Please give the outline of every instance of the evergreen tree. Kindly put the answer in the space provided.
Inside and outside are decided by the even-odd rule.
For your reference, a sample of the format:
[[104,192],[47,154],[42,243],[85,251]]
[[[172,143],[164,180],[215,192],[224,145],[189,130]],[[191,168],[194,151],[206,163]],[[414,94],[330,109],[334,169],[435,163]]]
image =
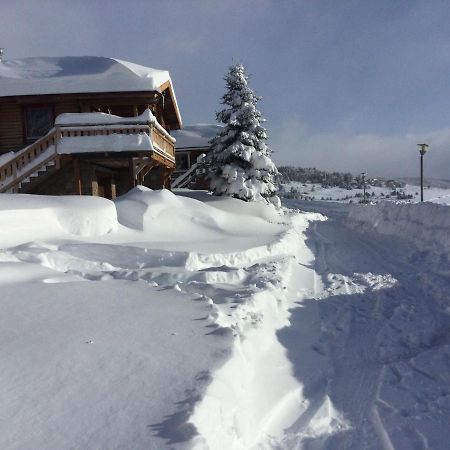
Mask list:
[[279,207],[280,201],[276,194],[277,189],[275,179],[278,174],[278,170],[270,158],[271,151],[267,146],[265,142],[267,138],[266,129],[260,124],[265,121],[255,105],[260,100],[248,86],[244,65],[237,64],[230,67],[225,78],[227,91],[221,101],[226,107],[216,115],[217,120],[225,125],[222,130],[211,142],[211,150],[208,155],[210,187],[215,195],[227,195],[247,201],[264,200]]

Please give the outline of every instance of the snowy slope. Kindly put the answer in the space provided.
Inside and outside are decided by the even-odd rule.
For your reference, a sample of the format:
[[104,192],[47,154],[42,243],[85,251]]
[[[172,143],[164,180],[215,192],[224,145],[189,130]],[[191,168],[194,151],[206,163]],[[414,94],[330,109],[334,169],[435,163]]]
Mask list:
[[[289,202],[292,209],[281,216],[266,205],[213,197],[201,192],[183,191],[178,194],[138,187],[115,201],[88,197],[0,196],[0,313],[0,449],[63,448],[243,450],[262,449],[446,449],[450,409],[450,328],[448,231],[450,207],[435,205],[386,205],[362,206],[320,202]],[[421,230],[421,246],[413,238]]]

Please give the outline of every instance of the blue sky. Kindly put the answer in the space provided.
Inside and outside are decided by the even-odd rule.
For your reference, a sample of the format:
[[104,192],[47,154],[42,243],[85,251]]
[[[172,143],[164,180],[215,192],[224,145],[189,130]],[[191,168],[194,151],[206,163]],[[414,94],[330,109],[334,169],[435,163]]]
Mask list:
[[28,56],[79,55],[110,56],[170,71],[185,124],[214,122],[224,88],[223,75],[232,62],[244,62],[251,77],[251,87],[264,98],[259,105],[264,115],[276,162],[334,170],[365,171],[373,175],[399,176],[416,175],[418,160],[417,143],[424,141],[432,146],[425,165],[429,175],[450,179],[450,21],[450,2],[445,1],[283,0],[70,0],[0,0],[1,46],[6,48],[6,57],[10,59]]

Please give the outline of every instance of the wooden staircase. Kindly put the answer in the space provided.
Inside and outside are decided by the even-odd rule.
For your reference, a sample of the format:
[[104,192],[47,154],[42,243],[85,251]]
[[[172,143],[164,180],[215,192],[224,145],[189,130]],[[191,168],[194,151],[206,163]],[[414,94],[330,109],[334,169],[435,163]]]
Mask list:
[[57,152],[58,132],[54,127],[49,133],[32,144],[19,151],[7,162],[0,166],[0,193],[13,193],[28,192],[31,187],[42,177],[48,175],[50,171],[54,171],[60,168],[60,158]]
[[197,162],[190,167],[188,171],[182,174],[174,180],[172,181],[171,186],[173,188],[192,188],[197,182],[200,177],[204,177],[207,172],[206,154],[202,154],[197,157]]

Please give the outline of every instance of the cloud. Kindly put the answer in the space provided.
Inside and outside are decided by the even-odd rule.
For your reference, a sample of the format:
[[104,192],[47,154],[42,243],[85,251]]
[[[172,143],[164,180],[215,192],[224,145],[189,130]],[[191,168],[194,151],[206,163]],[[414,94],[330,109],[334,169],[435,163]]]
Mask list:
[[422,134],[414,133],[409,133],[401,135],[385,136],[373,134],[355,134],[338,132],[318,133],[309,133],[305,126],[299,121],[291,120],[283,125],[280,133],[274,135],[270,143],[272,148],[276,151],[274,158],[277,163],[316,168],[333,171],[349,171],[353,173],[358,173],[364,171],[374,176],[418,176],[419,162],[418,143],[426,143],[430,145],[430,149],[425,158],[425,175],[436,178],[450,179],[450,127],[431,131]]

